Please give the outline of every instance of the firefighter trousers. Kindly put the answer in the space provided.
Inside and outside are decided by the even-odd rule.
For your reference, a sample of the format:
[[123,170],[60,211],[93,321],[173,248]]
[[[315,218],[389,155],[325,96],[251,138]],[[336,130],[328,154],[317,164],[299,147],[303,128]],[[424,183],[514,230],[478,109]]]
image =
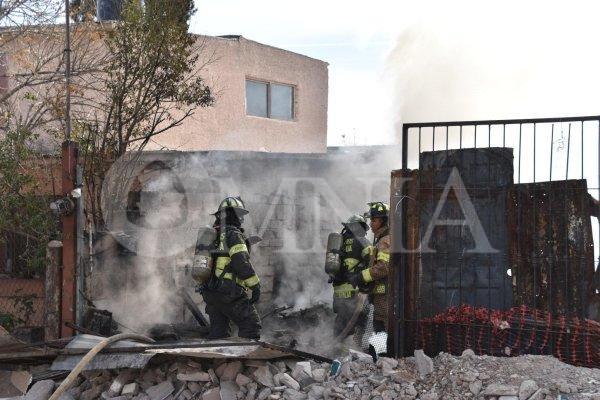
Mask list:
[[[334,336],[339,336],[350,322],[356,311],[357,306],[359,302],[358,296],[354,296],[349,298],[343,298],[334,296],[333,301],[333,309],[336,316],[334,323]],[[357,327],[364,328],[366,317],[365,311],[363,307],[354,327],[348,332],[348,335],[352,335]],[[357,338],[357,341],[360,342],[361,338]]]
[[260,318],[254,305],[250,303],[244,289],[229,280],[222,280],[216,289],[203,290],[203,297],[206,303],[206,311],[210,320],[210,328],[209,339],[218,339],[231,336],[231,321],[238,327],[238,336],[243,338],[254,339],[259,339],[261,327]]
[[370,294],[370,300],[374,306],[374,332],[387,331],[388,327],[388,309],[387,294]]

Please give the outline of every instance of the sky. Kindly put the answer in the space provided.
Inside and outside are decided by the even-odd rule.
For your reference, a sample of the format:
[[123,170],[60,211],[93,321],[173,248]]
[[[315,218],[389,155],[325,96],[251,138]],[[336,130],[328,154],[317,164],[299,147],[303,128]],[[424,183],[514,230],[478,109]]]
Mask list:
[[600,53],[597,49],[600,27],[597,22],[600,8],[594,1],[573,0],[568,2],[507,0],[500,2],[458,0],[450,2],[427,0],[420,1],[386,0],[367,2],[352,0],[306,0],[302,2],[266,0],[196,0],[197,12],[192,22],[191,32],[213,35],[240,34],[247,38],[317,58],[329,62],[329,88],[328,145],[397,144],[400,123],[429,121],[529,117],[550,117],[600,114]]

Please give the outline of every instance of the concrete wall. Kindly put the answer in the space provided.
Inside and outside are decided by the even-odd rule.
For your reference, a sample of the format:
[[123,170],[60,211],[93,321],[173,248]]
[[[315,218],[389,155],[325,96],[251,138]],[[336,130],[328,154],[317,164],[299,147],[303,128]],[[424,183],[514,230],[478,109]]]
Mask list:
[[[181,125],[166,133],[155,137],[148,147],[149,150],[163,148],[180,151],[218,150],[262,151],[295,153],[326,152],[328,84],[328,63],[252,41],[239,36],[230,38],[203,36],[198,36],[202,60],[210,60],[201,73],[217,96],[213,107],[196,110],[195,114]],[[289,121],[264,118],[246,115],[245,78],[294,85],[294,120]]]
[[[95,267],[93,299],[116,298],[113,291],[115,285],[125,282],[134,270],[153,265],[155,269],[163,268],[166,274],[177,258],[194,246],[198,227],[214,223],[212,215],[223,196],[240,195],[251,212],[245,219],[244,226],[248,235],[258,234],[264,240],[252,248],[252,261],[262,281],[263,293],[260,307],[269,308],[273,302],[290,304],[299,308],[320,302],[331,302],[332,291],[323,267],[326,241],[328,233],[342,230],[341,222],[353,214],[366,212],[368,201],[389,201],[390,170],[400,167],[400,148],[376,146],[369,148],[345,148],[331,149],[325,154],[277,154],[242,152],[209,152],[187,153],[165,152],[145,152],[131,171],[132,178],[123,179],[122,167],[112,171],[115,186],[121,188],[142,187],[138,203],[143,215],[147,205],[162,205],[163,208],[152,206],[159,216],[166,217],[162,226],[150,226],[127,218],[124,204],[113,203],[109,226],[113,232],[124,232],[140,241],[137,260],[128,259],[126,267],[115,267],[115,258],[109,255]],[[131,185],[138,172],[158,159],[165,166],[160,173],[153,172],[142,184]],[[161,176],[168,181],[167,189],[160,190],[156,182],[161,181]],[[103,293],[103,281],[110,285],[111,294]],[[148,258],[148,253],[159,255],[161,260]],[[112,254],[105,250],[95,250],[97,254]],[[168,284],[160,293],[172,291]],[[116,198],[113,194],[107,193],[108,198]],[[129,294],[129,299],[137,295]]]

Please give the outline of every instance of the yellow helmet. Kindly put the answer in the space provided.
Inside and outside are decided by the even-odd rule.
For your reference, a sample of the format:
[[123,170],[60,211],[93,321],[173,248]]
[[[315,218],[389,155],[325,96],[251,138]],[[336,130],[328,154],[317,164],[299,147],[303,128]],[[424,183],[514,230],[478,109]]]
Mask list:
[[366,204],[369,206],[369,211],[365,214],[365,218],[373,218],[388,217],[389,215],[389,205],[383,202],[371,202]]
[[217,211],[212,215],[216,215],[228,209],[233,209],[238,216],[244,215],[249,213],[245,206],[245,205],[240,196],[235,197],[227,197],[220,203]]
[[342,222],[342,225],[347,228],[352,225],[354,224],[358,224],[362,225],[364,230],[367,231],[369,230],[369,227],[364,217],[360,215],[355,214],[348,218],[347,222]]

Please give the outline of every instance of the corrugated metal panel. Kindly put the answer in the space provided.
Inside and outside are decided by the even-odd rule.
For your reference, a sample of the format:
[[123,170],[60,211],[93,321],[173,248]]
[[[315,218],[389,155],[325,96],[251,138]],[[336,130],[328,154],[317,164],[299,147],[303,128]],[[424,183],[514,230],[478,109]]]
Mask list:
[[[150,360],[156,354],[146,354],[142,348],[139,353],[107,354],[97,354],[84,369],[88,371],[106,369],[129,368],[141,369],[145,367]],[[92,335],[83,334],[75,337],[65,348],[68,349],[90,349],[105,338]],[[74,368],[83,357],[82,355],[60,355],[54,361],[50,369],[56,371],[70,370]],[[108,348],[124,348],[139,347],[143,348],[146,345],[139,343],[125,340],[109,345]]]
[[[86,367],[85,370],[93,370],[127,368],[143,369],[153,357],[159,354],[170,356],[183,356],[212,359],[219,358],[238,358],[264,360],[270,360],[284,357],[288,358],[297,356],[318,359],[318,356],[261,342],[252,342],[233,339],[227,342],[217,341],[183,341],[166,344],[157,344],[153,345],[143,344],[131,341],[121,341],[107,346],[112,352],[97,354]],[[50,369],[54,371],[72,370],[84,356],[87,351],[104,339],[98,336],[83,334],[76,337],[64,348],[70,350],[83,350],[82,354],[59,355],[54,361]]]
[[274,349],[265,348],[260,344],[249,346],[238,346],[234,347],[228,346],[222,346],[195,348],[166,349],[148,350],[149,353],[164,354],[175,356],[184,356],[213,359],[216,358],[244,358],[260,360],[261,359],[267,360],[285,357],[292,357],[294,354],[287,353]]

